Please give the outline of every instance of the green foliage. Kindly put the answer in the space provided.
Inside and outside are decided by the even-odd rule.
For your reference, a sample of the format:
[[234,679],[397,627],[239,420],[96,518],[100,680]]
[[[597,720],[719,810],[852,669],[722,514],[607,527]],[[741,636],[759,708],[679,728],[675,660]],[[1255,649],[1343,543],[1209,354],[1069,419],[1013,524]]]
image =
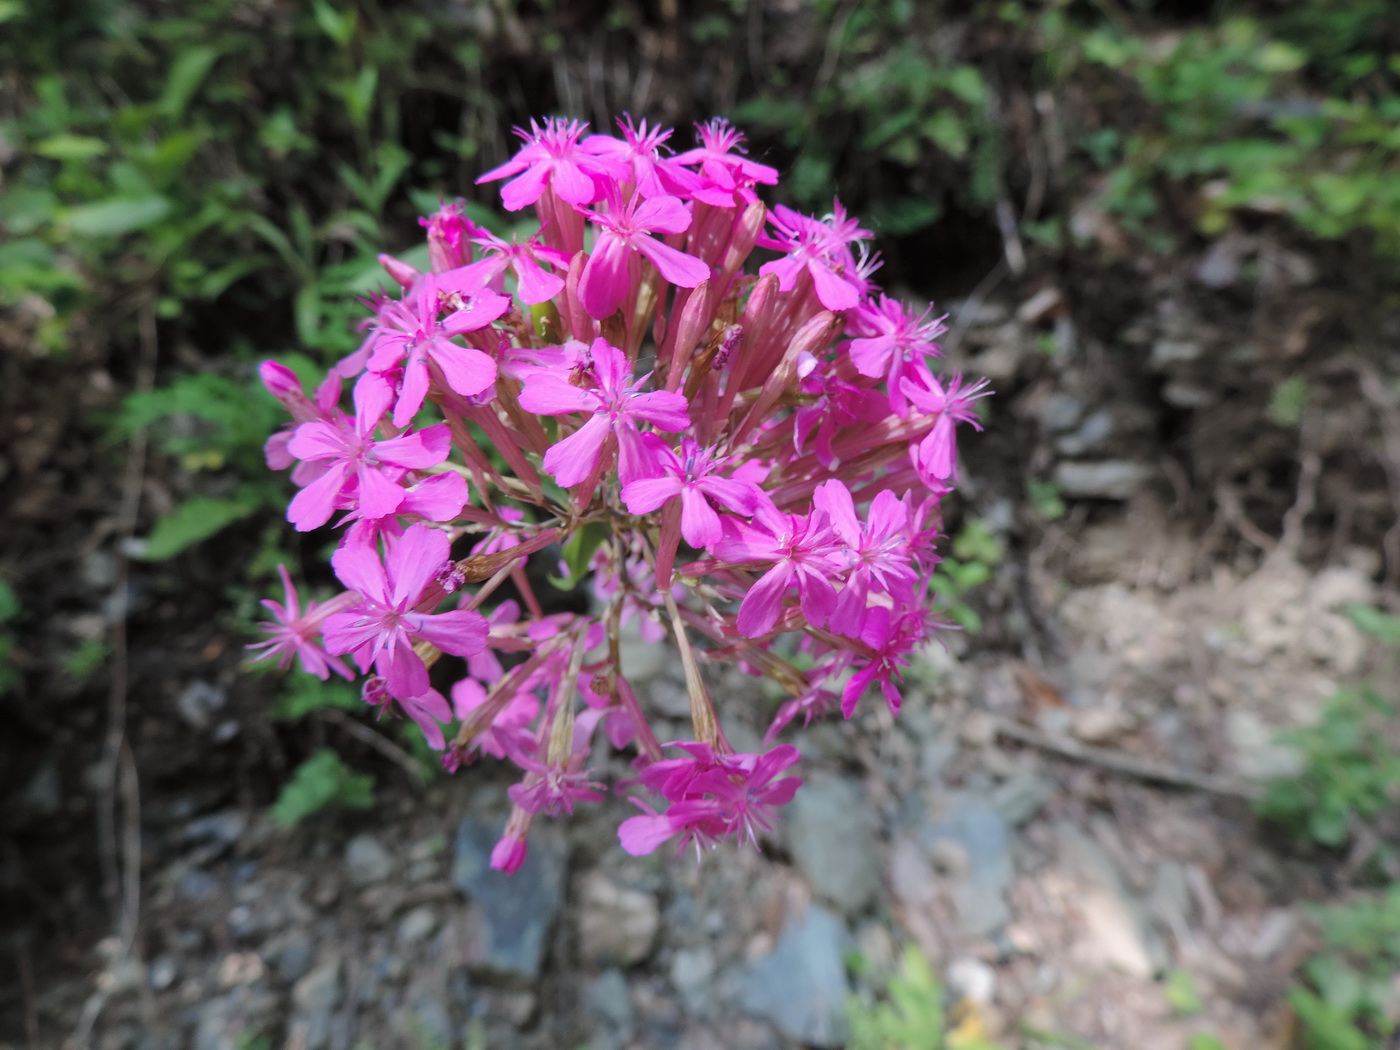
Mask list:
[[953,542],[949,556],[945,556],[932,576],[930,586],[935,610],[971,633],[979,633],[983,624],[980,615],[966,602],[966,596],[990,580],[996,567],[1004,560],[1005,554],[1001,544],[982,522],[974,520],[965,525]]
[[1348,841],[1358,823],[1394,807],[1400,799],[1400,758],[1387,738],[1386,728],[1395,726],[1396,706],[1369,686],[1340,690],[1327,704],[1318,725],[1283,734],[1282,741],[1296,748],[1303,756],[1304,766],[1300,775],[1273,783],[1257,807],[1263,816],[1301,832],[1325,847],[1339,847]]
[[1293,375],[1282,381],[1275,387],[1266,410],[1269,420],[1281,426],[1296,426],[1300,421],[1308,399],[1308,389],[1306,380],[1300,375]]
[[1347,610],[1348,617],[1362,631],[1385,644],[1395,647],[1400,647],[1400,617],[1377,608],[1354,603]]
[[1286,216],[1313,236],[1331,239],[1366,230],[1383,253],[1400,254],[1400,186],[1393,174],[1400,150],[1399,66],[1385,54],[1385,39],[1394,33],[1394,15],[1381,3],[1343,5],[1307,0],[1274,17],[1234,17],[1165,38],[1155,38],[1117,21],[1084,30],[1053,10],[1041,22],[1045,45],[1054,48],[1058,74],[1066,77],[1078,63],[1107,68],[1133,85],[1156,118],[1123,136],[1108,127],[1079,143],[1093,165],[1107,173],[1107,205],[1131,227],[1143,233],[1149,220],[1163,211],[1167,183],[1195,188],[1195,226],[1207,236],[1224,231],[1236,209]]
[[335,806],[351,809],[366,809],[374,804],[374,779],[372,775],[356,773],[333,751],[327,748],[320,750],[300,764],[289,782],[283,787],[272,809],[272,817],[281,827],[290,828],[306,818],[328,807]]
[[1400,884],[1392,885],[1385,894],[1318,909],[1317,918],[1326,947],[1306,960],[1302,970],[1306,983],[1290,990],[1289,998],[1299,1022],[1305,1046],[1312,1050],[1368,1050],[1389,1043],[1399,1028],[1393,1013],[1393,979],[1400,966]]
[[951,1024],[944,1007],[945,989],[926,957],[911,944],[904,950],[899,973],[891,978],[881,1000],[873,1001],[853,997],[848,1003],[847,1014],[850,1030],[847,1046],[852,1050],[998,1050],[998,1046],[982,1036],[979,1023]]
[[[848,186],[881,184],[867,210],[878,232],[895,237],[932,225],[943,213],[945,197],[957,186],[959,199],[980,209],[995,200],[1000,156],[995,125],[988,113],[989,87],[976,66],[949,61],[935,52],[935,38],[924,12],[904,0],[882,0],[852,6],[832,19],[824,56],[815,70],[794,70],[772,65],[758,94],[736,108],[733,117],[741,126],[778,135],[796,154],[785,184],[801,206],[823,212],[838,190],[834,174],[839,170]],[[811,90],[793,90],[794,76],[815,75]],[[705,22],[706,34],[719,32],[716,22]]]
[[156,445],[176,460],[184,472],[216,475],[225,493],[217,496],[193,493],[157,522],[146,542],[144,558],[155,561],[168,559],[261,510],[279,509],[285,499],[281,483],[269,475],[263,462],[262,445],[283,417],[280,408],[251,376],[238,380],[212,372],[181,375],[167,387],[128,395],[112,428],[113,437],[126,440],[139,429],[148,429]]
[[283,688],[273,708],[274,718],[288,721],[300,719],[318,710],[331,709],[358,711],[364,708],[359,689],[353,684],[336,678],[323,682],[313,675],[298,670],[285,677]]
[[0,580],[0,699],[11,690],[18,679],[18,669],[12,664],[12,656],[17,640],[9,625],[20,615],[21,607],[18,595],[12,586]]

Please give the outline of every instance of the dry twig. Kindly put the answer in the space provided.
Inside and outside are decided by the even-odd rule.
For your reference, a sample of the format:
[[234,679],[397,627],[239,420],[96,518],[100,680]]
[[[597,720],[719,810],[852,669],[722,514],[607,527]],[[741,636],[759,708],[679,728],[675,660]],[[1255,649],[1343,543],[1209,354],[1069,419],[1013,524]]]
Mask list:
[[1259,790],[1248,783],[1231,778],[1186,770],[1130,755],[1120,751],[1085,744],[1068,737],[1049,734],[1006,719],[998,719],[995,727],[999,735],[1077,762],[1095,765],[1108,770],[1156,783],[1214,794],[1251,800],[1259,797]]

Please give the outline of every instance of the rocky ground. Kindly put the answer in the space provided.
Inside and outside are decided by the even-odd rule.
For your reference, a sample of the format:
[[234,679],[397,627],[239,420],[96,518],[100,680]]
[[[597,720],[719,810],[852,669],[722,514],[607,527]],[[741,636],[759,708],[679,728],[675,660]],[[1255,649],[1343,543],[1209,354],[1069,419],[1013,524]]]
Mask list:
[[[140,925],[132,940],[75,935],[59,946],[17,936],[18,990],[4,1003],[11,1045],[222,1049],[434,1048],[753,1048],[846,1046],[849,1001],[885,984],[907,943],[921,948],[946,986],[961,1044],[1184,1050],[1202,1032],[1233,1050],[1291,1046],[1285,990],[1313,942],[1305,910],[1336,887],[1330,868],[1259,825],[1248,802],[1262,783],[1296,769],[1297,756],[1274,741],[1279,729],[1310,722],[1337,686],[1393,670],[1342,610],[1378,600],[1383,567],[1366,522],[1384,518],[1385,494],[1357,485],[1343,526],[1331,479],[1294,471],[1286,486],[1266,474],[1275,460],[1299,457],[1297,433],[1260,424],[1262,408],[1218,381],[1273,345],[1203,317],[1168,291],[1110,347],[1078,330],[1049,283],[1021,299],[964,302],[949,341],[954,363],[991,376],[1003,393],[984,440],[971,442],[964,501],[1009,554],[972,600],[987,623],[981,634],[951,633],[912,668],[902,717],[868,703],[854,720],[795,733],[808,782],[763,850],[633,859],[617,848],[614,827],[630,810],[619,797],[564,826],[537,827],[526,867],[511,879],[486,870],[506,809],[503,780],[483,765],[423,787],[387,763],[378,805],[366,814],[319,817],[290,832],[273,824],[263,802],[276,785],[254,782],[214,791],[171,777],[142,803]],[[222,741],[267,739],[228,658],[176,662],[167,735],[197,756]],[[749,683],[718,669],[713,680],[731,740],[755,743],[771,706]],[[20,831],[62,816],[68,770],[41,762],[17,795]],[[657,658],[640,673],[655,709],[680,717],[686,706],[676,668]],[[1027,478],[1052,478],[1069,514],[1038,513],[1021,488]],[[1186,439],[1166,444],[1144,389],[1187,419]],[[1302,455],[1337,455],[1326,417],[1303,433]],[[1230,261],[1204,256],[1192,281],[1229,289]],[[1307,289],[1316,275],[1282,266],[1277,280]],[[1235,363],[1202,364],[1229,342]],[[1256,468],[1211,471],[1234,455]],[[245,777],[267,778],[268,766],[245,761]],[[7,877],[35,879],[12,855]],[[1202,514],[1201,479],[1216,483]]]

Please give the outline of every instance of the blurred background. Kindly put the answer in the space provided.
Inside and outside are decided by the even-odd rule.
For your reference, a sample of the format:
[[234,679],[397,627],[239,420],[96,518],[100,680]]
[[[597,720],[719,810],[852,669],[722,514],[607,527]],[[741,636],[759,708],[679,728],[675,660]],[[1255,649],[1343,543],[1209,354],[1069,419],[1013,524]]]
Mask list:
[[[1400,758],[1395,649],[1400,643],[1400,329],[1395,280],[1400,233],[1400,11],[1388,0],[662,0],[628,3],[504,0],[0,0],[0,859],[0,1046],[242,1048],[768,1047],[1381,1050],[1400,1022]],[[770,199],[821,214],[838,198],[875,230],[885,287],[948,313],[947,367],[993,378],[984,434],[969,440],[940,583],[945,614],[962,626],[909,670],[911,699],[897,724],[876,709],[796,735],[809,781],[769,847],[705,858],[628,858],[616,847],[617,799],[563,827],[537,827],[528,869],[504,883],[483,872],[505,812],[504,781],[486,766],[443,777],[412,735],[362,714],[355,688],[246,669],[242,652],[279,564],[328,591],[327,534],[296,535],[282,518],[289,489],[263,466],[262,443],[283,417],[255,376],[269,356],[310,375],[355,346],[379,251],[413,254],[421,216],[458,195],[499,233],[513,221],[475,177],[516,150],[512,126],[562,113],[607,130],[621,113],[673,125],[682,150],[696,121],[727,115],[784,178]],[[720,671],[731,739],[756,741],[777,700]],[[677,672],[659,658],[647,677],[651,703],[669,719],[686,711]]]

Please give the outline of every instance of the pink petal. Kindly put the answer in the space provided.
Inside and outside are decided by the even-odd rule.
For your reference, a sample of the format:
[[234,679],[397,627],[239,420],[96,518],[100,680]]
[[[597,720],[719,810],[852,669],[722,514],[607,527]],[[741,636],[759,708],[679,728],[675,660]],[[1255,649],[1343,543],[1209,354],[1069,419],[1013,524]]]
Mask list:
[[859,301],[859,293],[843,278],[836,275],[827,267],[815,261],[808,264],[808,272],[812,275],[818,299],[826,309],[839,312],[856,307]]
[[309,531],[325,524],[330,518],[349,479],[350,471],[348,464],[340,463],[300,490],[288,506],[287,519],[299,531]]
[[425,357],[421,351],[414,351],[405,364],[399,396],[392,419],[393,425],[397,427],[407,427],[412,421],[413,417],[424,403],[431,381]]
[[[466,396],[473,396],[487,389],[495,381],[497,373],[496,363],[490,356],[475,348],[458,346],[443,339],[437,339],[432,349],[432,359],[442,371],[447,385],[457,393]],[[395,422],[399,426],[398,417],[396,413]]]
[[388,584],[383,566],[376,551],[372,547],[357,543],[344,543],[332,556],[332,566],[338,578],[350,590],[357,592],[369,602],[380,605],[388,605]]
[[673,827],[668,817],[663,815],[638,815],[623,821],[619,828],[619,840],[622,847],[629,855],[640,856],[652,853],[661,845],[676,834],[678,829]]
[[420,522],[410,527],[394,547],[388,559],[388,576],[392,583],[393,590],[391,604],[402,611],[432,582],[448,561],[450,549],[450,541],[445,533]]
[[672,196],[653,196],[637,207],[633,215],[633,227],[669,234],[681,233],[690,227],[692,219],[690,211],[682,201]]
[[[536,202],[543,193],[548,183],[550,170],[547,165],[537,163],[516,178],[503,185],[501,189],[502,202],[508,211],[518,211]],[[487,176],[481,176],[476,182],[480,182]]]
[[403,490],[401,486],[387,477],[383,472],[370,465],[362,465],[357,472],[358,481],[357,504],[361,517],[369,519],[382,518],[394,513],[398,508],[403,498]]
[[447,424],[436,424],[417,432],[374,443],[373,458],[379,462],[412,469],[421,469],[435,466],[447,458],[450,449],[451,439]]
[[751,586],[742,603],[737,618],[736,625],[740,633],[750,638],[759,637],[771,630],[779,615],[783,600],[794,571],[789,563],[784,562],[775,566],[761,577]]
[[656,510],[664,503],[681,491],[681,483],[678,478],[671,476],[639,479],[631,482],[622,489],[621,497],[629,512],[633,514],[645,514]]
[[609,422],[603,414],[595,414],[579,430],[553,445],[546,453],[543,462],[544,470],[553,476],[560,485],[567,488],[580,483],[588,477],[596,464],[609,431]]
[[384,678],[389,692],[396,698],[417,697],[428,691],[430,683],[426,667],[405,638],[397,637],[389,648],[379,653],[375,660],[376,671]]
[[692,288],[711,277],[711,268],[707,263],[650,237],[638,237],[633,239],[633,244],[639,252],[650,260],[664,279],[679,287]]
[[428,477],[404,493],[404,498],[398,509],[398,513],[415,515],[436,522],[450,521],[460,514],[468,499],[468,486],[465,478],[458,474],[449,472]]
[[586,312],[595,319],[603,319],[612,315],[625,299],[630,289],[630,278],[628,262],[630,254],[626,240],[605,229],[599,235],[593,251],[585,265],[579,281],[579,298]]
[[683,537],[690,546],[697,548],[704,548],[719,539],[723,533],[719,517],[700,492],[691,485],[682,490],[682,512],[681,529]]
[[521,256],[516,258],[513,268],[517,278],[519,295],[524,303],[532,305],[552,300],[564,287],[564,280],[558,276],[548,273],[533,259],[528,256]]
[[593,412],[601,407],[600,399],[596,393],[571,384],[552,372],[532,372],[527,376],[519,397],[520,405],[528,411],[543,415],[557,415],[576,412]]
[[486,647],[490,626],[481,614],[467,610],[452,610],[434,615],[422,615],[417,625],[419,637],[452,655],[466,657],[481,653]]

